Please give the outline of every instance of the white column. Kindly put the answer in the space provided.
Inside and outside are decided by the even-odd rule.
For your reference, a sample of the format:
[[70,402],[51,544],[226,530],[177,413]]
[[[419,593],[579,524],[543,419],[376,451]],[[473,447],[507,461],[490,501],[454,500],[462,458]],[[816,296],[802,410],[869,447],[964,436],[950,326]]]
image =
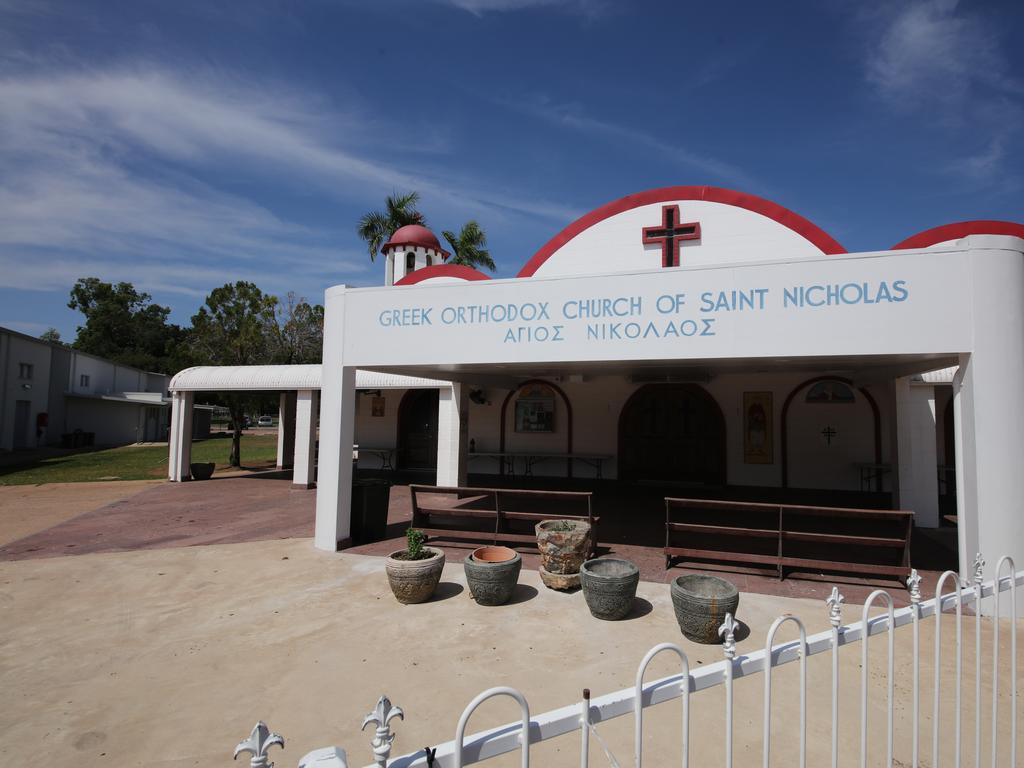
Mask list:
[[345,286],[336,286],[326,292],[321,396],[323,400],[320,417],[320,448],[314,543],[318,549],[335,551],[349,542],[351,514],[352,452],[354,437],[356,396],[355,384],[356,368],[344,366],[344,326]]
[[276,465],[279,470],[292,466],[295,445],[296,392],[281,392],[279,399],[279,409],[277,455]]
[[191,475],[190,467],[193,417],[193,410],[194,394],[190,392],[172,392],[171,421],[169,440],[169,479],[173,482],[180,482],[190,479]]
[[317,429],[319,392],[315,390],[298,390],[296,401],[295,439],[293,487],[308,489],[315,487]]
[[898,473],[898,509],[915,512],[915,525],[928,528],[938,527],[939,521],[935,403],[934,386],[911,386],[910,376],[895,379],[897,427]]
[[437,470],[437,486],[463,486],[467,485],[468,428],[468,386],[455,382],[449,387],[442,387],[439,392]]
[[965,300],[972,301],[974,349],[970,354],[961,354],[959,371],[954,379],[954,412],[957,459],[957,496],[961,574],[969,572],[976,553],[981,552],[986,560],[985,577],[989,579],[999,557],[1012,555],[1019,569],[1024,563],[1024,471],[1021,466],[1021,446],[1024,435],[1024,409],[1021,405],[1021,383],[1024,379],[1024,255],[1020,252],[1024,243],[1017,239],[971,237],[973,274],[971,284],[965,287]]

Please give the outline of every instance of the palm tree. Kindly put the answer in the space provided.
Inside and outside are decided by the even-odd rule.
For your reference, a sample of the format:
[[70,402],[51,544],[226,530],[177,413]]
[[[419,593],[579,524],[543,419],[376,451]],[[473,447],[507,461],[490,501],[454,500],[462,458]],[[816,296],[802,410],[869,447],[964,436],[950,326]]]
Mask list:
[[367,213],[360,219],[357,230],[357,235],[367,243],[370,257],[372,262],[385,243],[399,228],[411,224],[426,225],[425,217],[415,207],[419,199],[418,193],[414,191],[400,195],[391,195],[386,198],[386,210]]
[[480,226],[474,219],[464,225],[457,237],[452,231],[442,231],[443,235],[450,245],[454,255],[449,263],[463,265],[471,267],[484,267],[492,271],[496,270],[496,265],[486,247],[486,235]]

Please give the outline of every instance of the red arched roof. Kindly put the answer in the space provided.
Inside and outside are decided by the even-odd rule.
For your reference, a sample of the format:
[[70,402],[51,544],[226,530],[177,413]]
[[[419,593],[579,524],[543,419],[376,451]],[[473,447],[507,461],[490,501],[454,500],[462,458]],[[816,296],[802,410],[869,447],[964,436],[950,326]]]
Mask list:
[[447,259],[450,254],[441,247],[437,237],[432,231],[422,225],[410,224],[397,229],[389,240],[382,248],[382,253],[386,252],[389,247],[406,246],[412,245],[434,250]]
[[826,254],[838,254],[847,252],[845,248],[824,231],[803,217],[775,203],[753,195],[721,188],[705,186],[676,186],[655,189],[630,195],[605,205],[585,215],[564,229],[545,244],[526,264],[518,273],[518,277],[531,277],[549,257],[562,246],[588,228],[612,216],[644,205],[679,200],[698,200],[736,206],[765,216],[792,230],[809,241]]
[[939,243],[958,239],[971,235],[1012,235],[1024,239],[1024,224],[1003,221],[989,220],[975,220],[949,224],[929,229],[914,235],[893,246],[891,250],[926,248]]
[[432,278],[445,277],[450,277],[468,281],[490,280],[490,276],[471,267],[457,264],[440,264],[419,269],[410,273],[394,284],[395,286],[412,285]]

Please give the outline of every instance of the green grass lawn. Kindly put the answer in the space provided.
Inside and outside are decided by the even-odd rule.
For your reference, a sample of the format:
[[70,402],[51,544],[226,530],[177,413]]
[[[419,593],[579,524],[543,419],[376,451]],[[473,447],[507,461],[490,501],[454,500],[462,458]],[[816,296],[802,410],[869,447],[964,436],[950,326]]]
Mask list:
[[[130,446],[108,449],[71,451],[56,449],[43,449],[26,454],[11,454],[0,466],[0,485],[15,485],[108,480],[164,479],[167,475],[168,450],[165,445],[136,447]],[[273,466],[276,460],[277,435],[242,435],[241,454],[243,467],[262,469]],[[218,471],[227,469],[231,445],[230,435],[215,435],[208,439],[192,443],[192,462],[214,462]]]

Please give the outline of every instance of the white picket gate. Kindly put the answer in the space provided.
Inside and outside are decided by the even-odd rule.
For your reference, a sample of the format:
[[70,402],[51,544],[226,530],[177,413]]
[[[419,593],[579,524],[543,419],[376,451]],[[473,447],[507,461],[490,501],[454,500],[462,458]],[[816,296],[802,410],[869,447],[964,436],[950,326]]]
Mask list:
[[[529,767],[532,745],[579,731],[581,768],[590,766],[590,736],[597,733],[593,725],[632,714],[634,721],[633,767],[642,768],[644,710],[667,702],[682,700],[682,768],[689,764],[691,710],[696,695],[723,685],[725,696],[719,738],[723,739],[725,768],[733,767],[733,697],[735,680],[763,674],[763,767],[771,767],[772,669],[795,662],[799,663],[799,766],[805,768],[807,759],[807,659],[822,653],[831,653],[831,763],[834,768],[839,764],[839,701],[854,694],[839,681],[839,649],[861,642],[859,765],[868,765],[868,737],[879,738],[868,728],[868,637],[887,633],[886,697],[886,765],[892,768],[894,758],[895,630],[909,624],[913,632],[911,712],[913,768],[920,765],[920,713],[921,621],[955,609],[956,641],[953,712],[954,746],[948,761],[940,759],[942,693],[942,622],[935,620],[935,641],[931,768],[961,765],[963,634],[963,606],[992,597],[994,616],[1000,616],[1000,593],[1010,591],[1011,640],[1008,675],[1000,666],[998,622],[994,622],[991,675],[991,765],[1017,766],[1017,643],[1016,586],[1024,582],[1024,571],[1016,571],[1012,558],[1000,558],[992,581],[982,582],[983,559],[978,555],[970,582],[962,582],[956,572],[948,571],[939,578],[934,599],[922,601],[916,571],[908,582],[912,604],[895,610],[892,597],[885,590],[875,590],[864,604],[859,622],[842,626],[841,614],[842,597],[835,588],[827,601],[831,629],[808,637],[801,619],[790,615],[781,616],[770,626],[763,649],[736,658],[734,617],[728,615],[721,628],[723,661],[693,670],[683,648],[671,642],[655,646],[641,660],[633,687],[592,698],[586,690],[581,701],[531,717],[527,700],[519,690],[506,687],[491,688],[476,696],[459,718],[454,739],[439,745],[429,757],[423,750],[388,760],[393,735],[387,722],[404,714],[384,696],[363,724],[378,723],[373,745],[376,768],[460,768],[518,750],[522,767]],[[518,721],[468,736],[464,735],[471,715],[486,700],[497,696],[515,699],[522,715]],[[969,765],[981,767],[982,743],[982,611],[975,611],[974,678],[974,752]],[[998,754],[999,692],[1001,680],[1010,680],[1011,729],[1008,754]],[[644,684],[644,675],[653,657],[667,651],[677,655],[681,663],[681,673]],[[299,763],[300,768],[340,768],[346,764],[343,750],[333,747],[308,753]],[[775,632],[786,622],[796,625],[800,639],[774,645]],[[267,765],[265,750],[252,749],[254,768]],[[871,617],[874,604],[881,603],[884,610]],[[623,768],[608,754],[612,768]]]

